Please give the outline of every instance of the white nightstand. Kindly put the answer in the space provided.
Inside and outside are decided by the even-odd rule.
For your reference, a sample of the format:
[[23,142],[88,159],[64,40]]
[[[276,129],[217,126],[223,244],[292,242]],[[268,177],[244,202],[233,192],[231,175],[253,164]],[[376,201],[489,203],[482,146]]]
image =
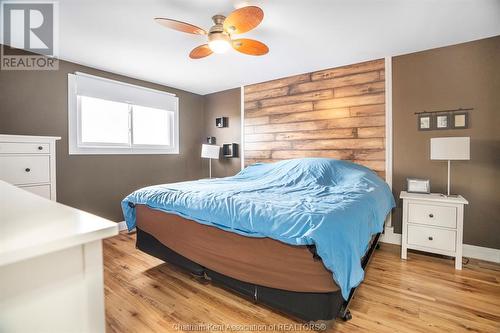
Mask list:
[[461,196],[453,197],[448,197],[441,194],[419,194],[402,191],[400,197],[403,201],[402,249],[401,258],[406,260],[407,256],[407,249],[412,249],[455,257],[455,268],[459,270],[462,269],[463,215],[464,217],[464,205],[468,204],[467,200]]

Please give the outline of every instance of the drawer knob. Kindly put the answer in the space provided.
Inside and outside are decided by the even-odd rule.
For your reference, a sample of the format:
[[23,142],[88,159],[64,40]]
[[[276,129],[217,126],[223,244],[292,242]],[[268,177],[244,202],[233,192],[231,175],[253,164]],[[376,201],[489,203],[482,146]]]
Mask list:
[[38,150],[43,150],[43,146],[38,146]]
[[30,168],[26,168],[25,170],[26,172],[30,172],[32,170]]
[[435,216],[431,213],[430,215],[429,213],[429,217],[432,218]]
[[434,237],[430,236],[429,235],[428,240],[432,241],[434,239],[432,238]]

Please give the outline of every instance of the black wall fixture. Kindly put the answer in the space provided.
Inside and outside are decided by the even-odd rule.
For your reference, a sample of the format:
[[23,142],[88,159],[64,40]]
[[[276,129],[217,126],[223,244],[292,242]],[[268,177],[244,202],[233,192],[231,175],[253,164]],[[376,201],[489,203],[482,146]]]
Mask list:
[[238,144],[236,143],[229,143],[227,144],[223,144],[222,147],[223,156],[226,158],[231,158],[240,156],[239,155],[238,148]]
[[216,123],[216,127],[221,128],[228,127],[228,117],[217,117],[216,120],[215,125]]

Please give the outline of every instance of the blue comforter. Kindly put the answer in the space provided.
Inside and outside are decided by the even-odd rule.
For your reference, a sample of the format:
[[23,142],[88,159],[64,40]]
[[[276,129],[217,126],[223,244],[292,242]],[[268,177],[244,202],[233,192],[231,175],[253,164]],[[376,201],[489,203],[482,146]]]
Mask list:
[[122,202],[122,208],[129,231],[135,227],[136,220],[134,204],[145,204],[154,209],[176,214],[200,223],[213,226],[249,237],[268,237],[292,245],[315,245],[317,252],[341,289],[344,300],[348,297],[350,290],[361,282],[365,276],[360,262],[367,249],[372,235],[382,231],[386,216],[395,205],[394,199],[388,185],[372,171],[364,167],[350,162],[330,159],[312,158],[290,160],[266,164],[257,164],[247,167],[235,176],[217,179],[208,179],[152,186],[140,189],[127,196]]

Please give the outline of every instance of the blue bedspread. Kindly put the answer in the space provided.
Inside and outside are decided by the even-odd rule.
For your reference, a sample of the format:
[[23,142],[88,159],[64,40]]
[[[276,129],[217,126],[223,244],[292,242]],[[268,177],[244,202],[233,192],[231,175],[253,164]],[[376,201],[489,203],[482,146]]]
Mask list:
[[361,282],[365,276],[360,262],[367,249],[372,235],[382,231],[386,216],[395,205],[394,199],[388,185],[372,171],[362,166],[345,161],[317,158],[289,160],[266,164],[257,164],[247,167],[235,176],[225,178],[201,180],[159,185],[143,188],[127,196],[122,202],[122,208],[129,231],[135,227],[136,220],[134,204],[145,204],[154,209],[176,214],[203,224],[209,225],[250,237],[268,237],[292,245],[315,245],[317,252],[341,289],[344,300],[348,297],[350,290]]

